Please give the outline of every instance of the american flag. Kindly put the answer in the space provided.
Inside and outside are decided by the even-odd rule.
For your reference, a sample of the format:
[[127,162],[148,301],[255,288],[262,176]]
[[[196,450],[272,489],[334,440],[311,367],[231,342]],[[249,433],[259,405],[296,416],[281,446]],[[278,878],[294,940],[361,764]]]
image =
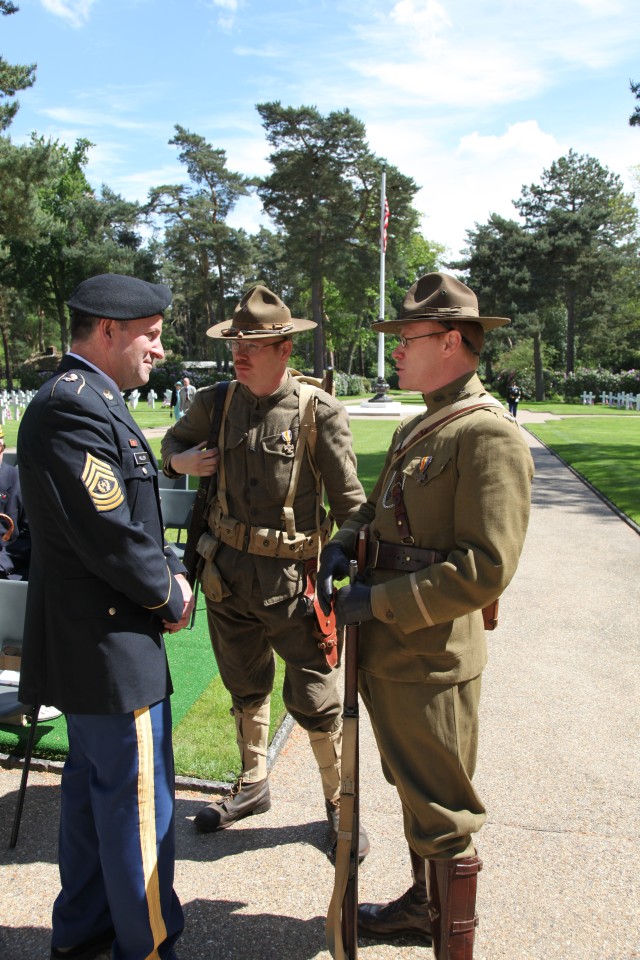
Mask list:
[[387,242],[387,230],[389,219],[389,207],[387,198],[385,196],[384,203],[384,211],[382,219],[381,232],[381,248],[383,252],[386,252]]

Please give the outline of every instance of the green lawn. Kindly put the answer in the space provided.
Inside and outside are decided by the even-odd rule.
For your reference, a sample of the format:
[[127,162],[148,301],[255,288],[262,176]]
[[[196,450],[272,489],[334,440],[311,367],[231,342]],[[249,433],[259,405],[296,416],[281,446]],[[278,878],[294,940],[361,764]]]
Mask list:
[[640,418],[617,417],[604,419],[570,419],[549,423],[527,425],[527,429],[547,445],[636,523],[640,523]]

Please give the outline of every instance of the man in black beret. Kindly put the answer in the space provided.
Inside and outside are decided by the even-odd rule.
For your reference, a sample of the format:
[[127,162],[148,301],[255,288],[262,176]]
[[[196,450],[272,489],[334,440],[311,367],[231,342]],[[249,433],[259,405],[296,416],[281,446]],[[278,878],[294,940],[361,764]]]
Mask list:
[[70,751],[63,771],[59,855],[61,890],[53,908],[51,957],[88,960],[113,944],[113,955],[123,960],[151,957],[175,960],[174,944],[183,930],[182,910],[174,890],[174,777],[171,739],[170,678],[162,634],[180,630],[189,620],[194,601],[181,564],[164,541],[155,459],[142,433],[126,408],[121,391],[147,384],[153,364],[164,356],[161,340],[163,313],[172,300],[168,287],[110,273],[83,281],[70,296],[72,349],[26,409],[18,433],[18,456],[25,506],[30,517],[33,544],[20,687],[23,703],[56,705],[66,716]]

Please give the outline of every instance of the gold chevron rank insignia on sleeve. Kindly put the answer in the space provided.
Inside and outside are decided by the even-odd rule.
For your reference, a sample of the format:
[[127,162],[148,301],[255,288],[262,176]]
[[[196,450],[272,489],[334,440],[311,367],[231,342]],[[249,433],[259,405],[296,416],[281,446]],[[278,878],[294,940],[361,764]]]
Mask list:
[[107,463],[98,459],[87,453],[81,479],[87,490],[95,507],[98,512],[106,512],[117,508],[124,500],[124,495],[111,466]]

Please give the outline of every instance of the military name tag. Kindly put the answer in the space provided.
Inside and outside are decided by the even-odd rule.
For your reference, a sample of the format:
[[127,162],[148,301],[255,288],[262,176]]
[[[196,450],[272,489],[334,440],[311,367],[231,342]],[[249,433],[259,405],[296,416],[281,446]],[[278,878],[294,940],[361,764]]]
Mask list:
[[150,460],[148,453],[144,452],[138,452],[134,454],[134,460],[136,465],[140,466],[148,464]]
[[117,479],[110,464],[100,460],[87,453],[81,479],[86,488],[95,507],[98,512],[106,512],[117,508],[124,500],[124,496]]

